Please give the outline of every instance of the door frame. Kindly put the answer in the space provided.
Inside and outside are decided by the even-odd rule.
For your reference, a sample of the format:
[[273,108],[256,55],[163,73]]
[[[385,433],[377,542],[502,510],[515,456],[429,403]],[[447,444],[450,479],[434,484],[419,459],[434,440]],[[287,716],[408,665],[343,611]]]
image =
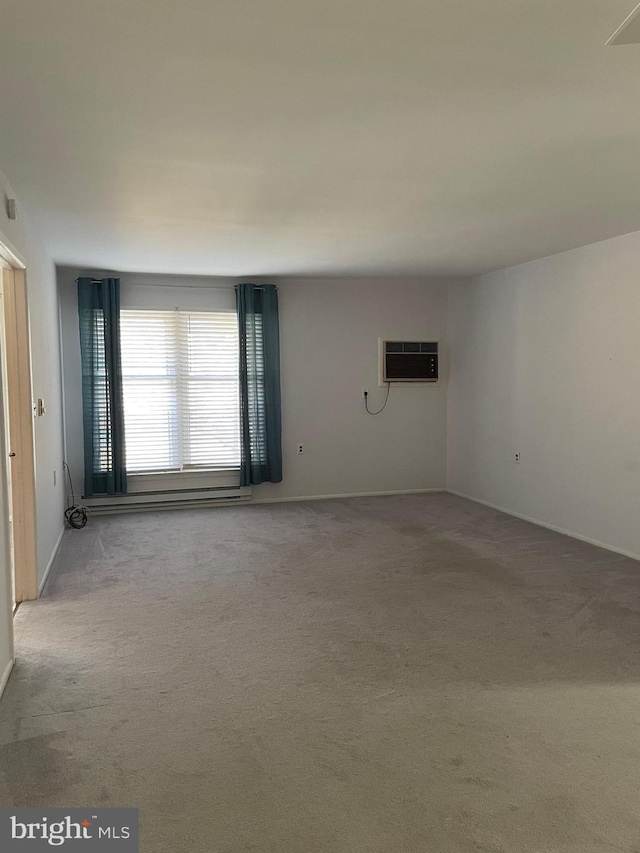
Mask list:
[[30,327],[27,294],[26,265],[20,256],[11,248],[0,233],[0,273],[2,277],[2,297],[3,309],[0,320],[4,325],[5,357],[7,384],[5,395],[9,409],[4,413],[5,427],[8,431],[11,455],[9,461],[9,494],[13,523],[10,533],[13,549],[14,596],[16,604],[38,598],[36,519],[35,452],[34,409],[32,391]]

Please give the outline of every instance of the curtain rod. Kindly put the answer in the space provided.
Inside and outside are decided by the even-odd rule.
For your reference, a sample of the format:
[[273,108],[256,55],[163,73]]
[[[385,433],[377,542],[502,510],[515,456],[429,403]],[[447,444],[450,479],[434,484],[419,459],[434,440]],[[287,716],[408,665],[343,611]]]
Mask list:
[[[229,290],[235,287],[237,285],[193,285],[189,284],[185,285],[164,283],[125,282],[125,286],[132,287],[166,287],[190,289],[201,289],[210,290],[214,289]],[[95,284],[102,283],[102,279],[91,278],[91,282]],[[264,285],[254,285],[258,289],[264,289]],[[82,276],[81,276],[75,279],[76,284]]]

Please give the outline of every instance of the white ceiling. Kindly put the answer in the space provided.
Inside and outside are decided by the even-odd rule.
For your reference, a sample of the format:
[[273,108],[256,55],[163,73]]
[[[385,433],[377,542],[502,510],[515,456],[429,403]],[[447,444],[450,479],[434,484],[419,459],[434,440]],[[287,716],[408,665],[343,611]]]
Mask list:
[[626,44],[636,44],[640,43],[640,3],[621,24],[607,42],[607,44],[613,44],[617,45]]
[[509,265],[640,228],[640,46],[604,47],[607,39],[636,4],[628,0],[170,0],[3,0],[0,21],[0,164],[58,263],[118,269],[229,275],[310,274],[466,274]]

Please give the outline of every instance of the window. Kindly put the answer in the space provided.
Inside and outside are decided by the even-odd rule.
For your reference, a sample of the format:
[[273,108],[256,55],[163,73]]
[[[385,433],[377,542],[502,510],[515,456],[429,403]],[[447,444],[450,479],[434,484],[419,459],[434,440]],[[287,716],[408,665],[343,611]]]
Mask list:
[[240,468],[239,377],[238,328],[236,313],[168,311],[121,310],[121,344],[127,471],[131,473],[212,469],[224,470]]

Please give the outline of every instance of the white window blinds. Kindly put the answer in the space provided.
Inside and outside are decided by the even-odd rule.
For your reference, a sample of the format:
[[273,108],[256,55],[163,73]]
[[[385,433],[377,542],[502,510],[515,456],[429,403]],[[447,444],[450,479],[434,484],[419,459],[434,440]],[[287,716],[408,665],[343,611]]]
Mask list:
[[106,368],[105,347],[104,315],[102,309],[95,309],[84,313],[81,322],[93,325],[92,331],[86,333],[87,340],[91,341],[91,351],[90,355],[93,367],[93,432],[95,437],[93,452],[93,469],[96,474],[103,474],[113,469],[113,449],[110,437],[110,423],[111,425],[109,398]]
[[235,313],[170,311],[121,310],[121,338],[127,471],[132,473],[202,469],[238,469],[240,464],[239,381],[238,327]]

